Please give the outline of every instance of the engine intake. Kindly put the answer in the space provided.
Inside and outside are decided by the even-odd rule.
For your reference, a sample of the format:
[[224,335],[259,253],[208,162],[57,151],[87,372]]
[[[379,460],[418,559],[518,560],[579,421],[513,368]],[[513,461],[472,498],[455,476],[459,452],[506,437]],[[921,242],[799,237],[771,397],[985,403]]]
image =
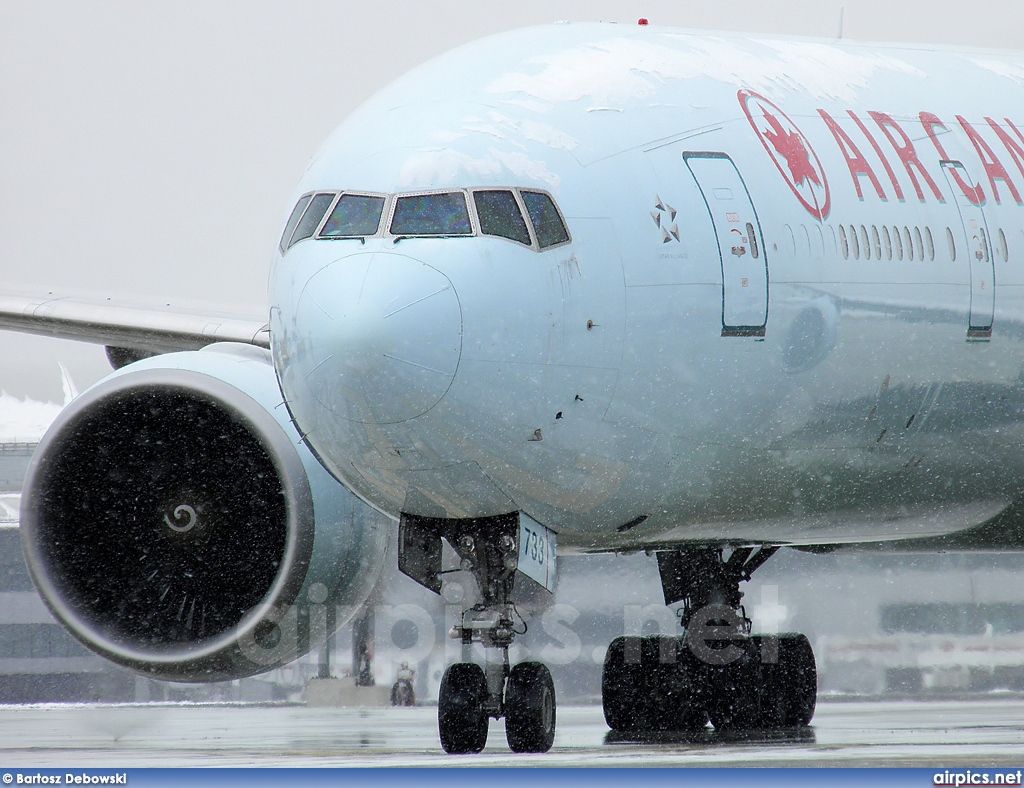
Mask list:
[[[324,472],[301,443],[287,419],[271,368],[260,350],[249,358],[203,351],[144,361],[121,370],[85,393],[64,410],[41,442],[27,476],[20,524],[27,563],[37,588],[58,619],[89,648],[120,664],[157,677],[190,681],[234,678],[264,671],[302,655],[330,632],[296,634],[294,615],[289,629],[281,622],[304,600],[311,584],[320,583],[312,602],[353,606],[364,600],[381,564],[383,522]],[[319,529],[320,540],[343,555],[313,557]],[[353,571],[333,577],[340,560]],[[293,641],[280,647],[285,628]]]

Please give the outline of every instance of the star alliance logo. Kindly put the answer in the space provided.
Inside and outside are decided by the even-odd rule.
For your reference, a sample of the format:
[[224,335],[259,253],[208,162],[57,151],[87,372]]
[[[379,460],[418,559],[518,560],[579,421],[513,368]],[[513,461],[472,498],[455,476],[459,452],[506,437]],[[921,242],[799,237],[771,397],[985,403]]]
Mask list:
[[800,202],[811,215],[820,220],[827,218],[830,210],[830,197],[828,183],[822,166],[806,137],[786,114],[777,106],[762,96],[747,90],[740,90],[737,96],[749,122],[784,179]]
[[662,243],[670,243],[673,239],[677,242],[680,242],[680,235],[678,226],[675,222],[677,211],[656,195],[656,203],[655,210],[651,211],[651,216],[655,223],[662,231]]

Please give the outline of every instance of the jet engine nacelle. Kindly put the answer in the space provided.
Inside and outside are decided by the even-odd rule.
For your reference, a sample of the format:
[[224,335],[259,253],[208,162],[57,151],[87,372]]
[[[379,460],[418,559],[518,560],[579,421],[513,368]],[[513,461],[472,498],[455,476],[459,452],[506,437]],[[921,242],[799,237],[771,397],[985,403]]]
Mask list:
[[28,567],[39,593],[58,620],[89,649],[121,665],[156,678],[186,681],[212,681],[238,678],[272,669],[316,648],[366,600],[382,566],[392,524],[331,477],[308,450],[292,424],[267,351],[239,345],[215,345],[201,351],[165,355],[130,364],[83,393],[62,412],[41,441],[28,472],[22,501],[21,532]]

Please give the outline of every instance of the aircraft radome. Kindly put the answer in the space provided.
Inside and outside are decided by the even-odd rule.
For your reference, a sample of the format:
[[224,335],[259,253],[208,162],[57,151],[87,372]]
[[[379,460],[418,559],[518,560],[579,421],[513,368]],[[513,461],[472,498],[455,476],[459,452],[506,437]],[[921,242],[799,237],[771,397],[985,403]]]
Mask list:
[[504,34],[462,47],[417,68],[370,99],[324,145],[289,200],[270,281],[271,313],[249,320],[4,294],[2,327],[103,343],[116,371],[66,407],[40,444],[23,494],[22,531],[32,577],[56,618],[93,651],[141,673],[172,680],[223,680],[266,670],[314,647],[331,633],[317,613],[327,605],[353,610],[365,601],[396,531],[401,571],[439,592],[446,541],[480,590],[453,636],[486,647],[488,662],[450,665],[440,689],[439,730],[448,753],[480,751],[491,718],[504,717],[512,750],[547,751],[556,729],[554,687],[544,664],[507,662],[519,626],[513,587],[555,587],[558,554],[647,550],[656,553],[667,605],[678,605],[684,637],[619,638],[607,651],[602,690],[607,724],[627,730],[807,725],[815,709],[815,657],[803,635],[753,636],[739,585],[778,549],[1021,549],[1024,461],[1024,57],[1011,53],[696,33],[650,26],[561,24]]

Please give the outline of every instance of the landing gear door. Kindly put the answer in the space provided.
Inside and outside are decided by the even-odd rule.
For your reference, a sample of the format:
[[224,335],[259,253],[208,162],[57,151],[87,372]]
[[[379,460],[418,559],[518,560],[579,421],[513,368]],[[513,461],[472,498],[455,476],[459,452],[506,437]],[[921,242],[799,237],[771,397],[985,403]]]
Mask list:
[[557,574],[556,567],[556,534],[521,511],[519,519],[519,545],[518,570],[553,593],[555,588]]
[[723,287],[722,336],[765,336],[768,308],[768,263],[758,219],[745,185],[733,161],[724,153],[683,153],[685,160],[702,193],[714,226],[721,263]]
[[[987,224],[980,204],[983,199],[980,190],[976,191],[976,182],[960,161],[942,161],[941,165],[956,201],[962,224],[963,235],[957,246],[966,250],[970,267],[971,292],[968,334],[968,340],[984,340],[991,337],[994,312],[994,261],[989,239]],[[968,194],[977,195],[974,202]]]

